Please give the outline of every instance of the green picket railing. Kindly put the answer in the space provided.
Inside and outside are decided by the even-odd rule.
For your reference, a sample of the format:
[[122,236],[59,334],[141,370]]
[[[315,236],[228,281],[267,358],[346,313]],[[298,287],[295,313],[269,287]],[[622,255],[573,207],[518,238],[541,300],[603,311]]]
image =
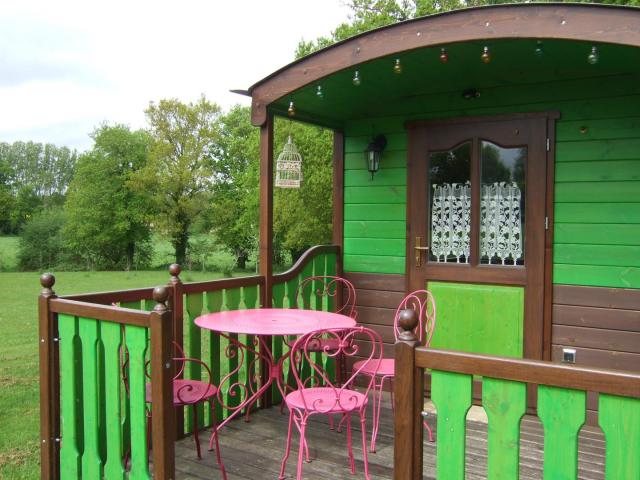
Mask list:
[[396,378],[395,479],[409,480],[422,479],[422,400],[424,389],[424,370],[429,368],[431,377],[431,397],[437,412],[437,439],[435,479],[463,480],[465,476],[465,445],[467,413],[472,404],[473,381],[480,379],[482,383],[482,404],[488,416],[488,440],[487,479],[492,480],[517,480],[519,476],[519,450],[522,418],[527,410],[527,389],[537,389],[537,414],[542,424],[544,437],[543,476],[545,480],[566,480],[578,478],[578,434],[585,423],[587,392],[599,392],[598,418],[606,440],[605,480],[640,479],[640,373],[592,368],[549,362],[536,361],[432,349],[421,347],[409,331],[405,331],[396,345]]

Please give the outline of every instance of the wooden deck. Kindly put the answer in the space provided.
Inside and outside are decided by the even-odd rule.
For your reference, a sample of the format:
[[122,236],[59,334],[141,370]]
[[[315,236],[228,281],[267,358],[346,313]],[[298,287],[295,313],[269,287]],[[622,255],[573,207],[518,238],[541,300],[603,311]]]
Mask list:
[[[285,444],[288,414],[281,415],[277,407],[253,413],[249,424],[242,420],[230,422],[220,434],[221,451],[228,474],[228,480],[266,480],[277,479]],[[308,438],[312,462],[303,466],[304,478],[311,480],[364,479],[359,425],[354,422],[354,454],[356,458],[356,476],[351,475],[348,465],[346,446],[346,434],[329,430],[326,416],[316,416],[308,427]],[[176,479],[208,480],[221,478],[214,453],[206,450],[208,443],[210,431],[205,431],[200,436],[203,447],[203,459],[198,461],[192,437],[185,438],[176,444]],[[522,422],[520,479],[525,480],[542,479],[543,438],[541,425],[536,417],[526,417]],[[585,426],[580,435],[579,479],[596,480],[604,479],[604,438],[600,430]],[[377,453],[368,455],[371,480],[391,479],[393,470],[393,429],[391,411],[387,408],[382,414]],[[467,448],[466,467],[468,480],[486,479],[487,428],[484,422],[468,420],[467,425]],[[437,435],[434,416],[428,418],[436,436],[436,443],[429,443],[425,437],[424,452],[424,479],[435,479],[435,454],[437,446]],[[296,435],[287,467],[287,479],[295,478],[298,442]]]

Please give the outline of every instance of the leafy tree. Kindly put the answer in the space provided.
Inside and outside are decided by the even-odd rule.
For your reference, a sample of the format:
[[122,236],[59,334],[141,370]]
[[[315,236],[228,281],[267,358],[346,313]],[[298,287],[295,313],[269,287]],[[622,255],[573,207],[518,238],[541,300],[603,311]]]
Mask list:
[[219,136],[218,120],[220,113],[220,107],[203,96],[196,102],[185,104],[176,99],[162,100],[157,104],[151,102],[145,113],[150,126],[153,141],[147,166],[140,171],[135,180],[138,191],[146,192],[156,208],[158,221],[168,232],[175,250],[176,262],[185,264],[191,224],[206,209],[210,190],[215,178],[213,155]]
[[63,257],[64,251],[64,243],[62,239],[61,232],[64,222],[64,215],[62,210],[58,209],[42,210],[26,222],[19,243],[18,258],[19,268],[23,270],[36,270],[40,271],[58,266]]
[[132,177],[146,165],[150,141],[149,135],[142,130],[132,131],[125,125],[102,125],[93,134],[95,144],[92,150],[81,156],[66,204],[67,222],[64,229],[64,235],[71,250],[83,260],[88,268],[113,268],[124,267],[128,269],[135,265],[145,264],[150,255],[150,220],[151,212],[144,196],[132,187]]

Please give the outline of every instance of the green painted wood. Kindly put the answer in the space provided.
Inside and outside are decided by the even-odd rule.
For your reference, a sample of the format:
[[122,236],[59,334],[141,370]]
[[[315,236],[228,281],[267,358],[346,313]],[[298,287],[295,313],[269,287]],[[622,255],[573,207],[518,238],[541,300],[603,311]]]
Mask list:
[[[367,135],[345,138],[345,153],[360,153],[362,156],[362,162],[364,165],[364,156],[363,152],[371,141],[374,135],[373,134]],[[406,134],[402,133],[392,134],[387,135],[387,143],[385,151],[402,150],[406,150]]]
[[587,119],[571,121],[562,121],[558,122],[556,129],[557,138],[567,141],[600,140],[609,139],[617,139],[636,138],[640,129],[640,116],[633,116],[635,117],[596,119]]
[[595,223],[637,224],[640,220],[640,203],[592,203],[586,204],[581,202],[579,203],[556,203],[554,214],[556,223]]
[[125,479],[125,474],[122,461],[124,449],[122,439],[121,411],[121,358],[120,349],[122,342],[122,329],[120,324],[109,322],[101,322],[101,336],[104,347],[105,363],[105,415],[108,420],[106,424],[106,462],[104,466],[104,474],[107,479]]
[[345,238],[370,238],[393,239],[400,239],[404,240],[406,236],[406,221],[349,221],[344,223]]
[[[274,308],[287,308],[288,304],[285,304],[286,300],[286,284],[284,281],[279,283],[274,283],[272,290],[272,304]],[[272,336],[272,354],[275,361],[283,356],[283,340],[282,336]],[[271,390],[272,400],[274,404],[278,404],[283,400],[277,385],[273,384]]]
[[[406,149],[398,150],[389,150],[385,149],[381,163],[382,167],[379,173],[383,171],[383,169],[406,168],[407,161],[406,158]],[[364,156],[362,152],[345,153],[345,171],[358,170],[367,172],[367,166],[364,160]],[[368,178],[370,179],[370,174]]]
[[[232,289],[225,289],[225,310],[233,311],[239,309],[241,298],[241,288],[234,288]],[[226,393],[226,404],[234,407],[240,404],[242,400],[242,390],[236,386],[234,389],[228,389]],[[228,359],[227,358],[228,372],[234,372],[237,368],[239,364],[238,354]],[[236,372],[231,375],[227,386],[233,386],[239,382],[239,372]],[[240,340],[237,334],[229,334],[228,336],[236,341]]]
[[[186,336],[188,341],[185,345],[185,355],[191,358],[202,359],[201,329],[194,323],[195,319],[203,313],[203,293],[192,293],[186,295],[184,304],[186,309],[187,315],[188,327]],[[202,370],[201,365],[196,362],[186,362],[185,367],[185,378],[196,380],[202,380]],[[186,408],[186,428],[185,432],[189,433],[193,431],[193,408]],[[200,427],[204,426],[205,419],[204,414],[204,406],[202,402],[195,406],[197,410],[198,426]]]
[[[130,397],[125,390],[122,395],[123,399],[122,431],[123,437],[123,447],[125,451],[129,451],[131,434],[130,429]],[[142,310],[142,301],[137,301],[133,302],[123,302],[119,305],[124,308],[129,308],[138,310]],[[129,377],[129,365],[127,363],[122,374],[127,378]]]
[[406,239],[388,239],[366,238],[350,238],[344,241],[344,254],[364,255],[385,256],[403,256],[406,248]]
[[563,162],[592,160],[597,160],[605,158],[618,160],[631,159],[638,159],[640,150],[640,138],[634,138],[630,139],[600,140],[575,142],[559,142],[556,147],[556,160],[558,163]]
[[555,193],[556,202],[640,202],[640,181],[621,181],[609,182],[601,181],[599,182],[588,182],[562,183],[556,184]]
[[559,284],[608,287],[619,288],[640,288],[640,268],[636,267],[613,267],[609,266],[575,265],[555,264],[553,268],[553,284]]
[[484,378],[482,382],[482,404],[488,418],[488,443],[487,476],[488,480],[518,480],[519,476],[520,428],[521,420],[526,411],[526,384],[506,380],[490,378]]
[[147,380],[145,373],[145,352],[147,348],[149,337],[148,329],[128,324],[125,328],[126,345],[129,352],[129,367],[130,372],[129,381],[131,420],[131,465],[128,480],[150,480],[147,450],[148,446],[147,431],[147,409],[145,387]]
[[428,288],[432,293],[438,306],[438,322],[430,345],[436,348],[448,349],[495,355],[523,357],[524,288],[518,287],[487,285],[463,284],[444,282],[429,282]]
[[599,182],[640,181],[640,159],[633,160],[576,162],[562,163],[556,164],[555,177],[556,183],[571,182]]
[[59,338],[60,386],[61,435],[62,439],[60,454],[60,470],[68,474],[69,478],[81,479],[82,461],[80,452],[81,442],[79,431],[82,427],[81,415],[82,409],[82,398],[80,394],[81,366],[77,360],[79,351],[76,347],[76,340],[78,333],[78,321],[74,316],[59,314],[58,318]]
[[82,369],[84,449],[82,459],[82,478],[101,478],[103,467],[100,451],[100,437],[98,385],[98,354],[100,334],[100,325],[98,320],[80,317],[78,321],[79,336],[82,343]]
[[386,220],[405,221],[406,217],[406,209],[404,204],[383,204],[377,205],[373,209],[370,204],[346,204],[344,207],[344,217],[345,221],[365,221]]
[[590,224],[572,224],[556,223],[555,228],[555,243],[599,244],[610,245],[638,245],[637,239],[640,238],[640,223],[634,225],[626,224],[602,224],[598,225]]
[[636,480],[640,479],[640,399],[601,394],[599,394],[599,412],[598,416],[599,424],[604,433],[606,442],[605,465],[605,480],[632,479]]
[[600,245],[558,244],[554,246],[553,258],[554,264],[591,265],[629,267],[640,267],[640,246],[622,246]]
[[543,475],[544,480],[576,480],[578,476],[578,434],[586,418],[586,392],[541,385],[538,388],[538,416],[544,428],[544,460]]
[[[255,360],[255,355],[252,351],[247,351],[246,358],[245,376],[244,383],[251,393],[252,392],[257,390],[257,384],[256,379],[258,378],[259,370]],[[259,290],[257,284],[256,286],[246,287],[242,288],[243,307],[250,309],[259,307]],[[246,335],[245,338],[246,345],[254,349],[259,349],[256,336],[252,335]]]
[[391,168],[384,165],[388,168],[380,168],[379,172],[376,173],[373,180],[371,179],[371,175],[366,169],[358,170],[346,170],[344,177],[345,187],[374,185],[379,186],[406,186],[406,168],[403,164],[403,168]]
[[345,255],[343,260],[345,271],[352,272],[374,273],[405,274],[405,259],[402,257],[384,256],[350,255]]
[[[207,331],[209,342],[209,364],[212,376],[212,382],[219,387],[222,376],[221,371],[222,366],[221,347],[221,337],[215,332],[211,331]],[[223,291],[205,292],[206,303],[208,312],[213,313],[221,311],[223,300]],[[214,402],[215,411],[209,413],[214,415],[218,419],[223,419],[223,410],[219,402]]]
[[465,480],[465,452],[466,416],[472,402],[472,376],[463,374],[433,370],[431,374],[431,397],[437,411],[437,429],[438,433],[436,455],[436,478],[450,480]]
[[361,186],[356,186],[345,189],[344,202],[346,204],[354,203],[385,204],[406,204],[406,186],[379,186],[375,185]]

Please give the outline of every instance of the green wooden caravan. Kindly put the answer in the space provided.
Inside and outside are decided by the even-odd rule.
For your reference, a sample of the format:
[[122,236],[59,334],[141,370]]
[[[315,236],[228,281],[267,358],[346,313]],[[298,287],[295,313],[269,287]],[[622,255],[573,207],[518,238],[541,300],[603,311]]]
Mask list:
[[[640,9],[587,5],[519,4],[460,10],[412,20],[361,34],[292,63],[251,87],[253,123],[263,129],[263,193],[270,189],[272,117],[278,115],[334,129],[334,243],[341,246],[344,273],[357,285],[362,321],[378,327],[387,342],[393,343],[392,310],[405,292],[426,287],[434,293],[438,308],[438,322],[432,347],[543,360],[569,359],[583,365],[640,370],[640,25]],[[380,134],[387,140],[376,173],[371,173],[365,155]],[[263,195],[263,247],[270,232],[270,200]],[[266,253],[261,262],[269,269]]]

